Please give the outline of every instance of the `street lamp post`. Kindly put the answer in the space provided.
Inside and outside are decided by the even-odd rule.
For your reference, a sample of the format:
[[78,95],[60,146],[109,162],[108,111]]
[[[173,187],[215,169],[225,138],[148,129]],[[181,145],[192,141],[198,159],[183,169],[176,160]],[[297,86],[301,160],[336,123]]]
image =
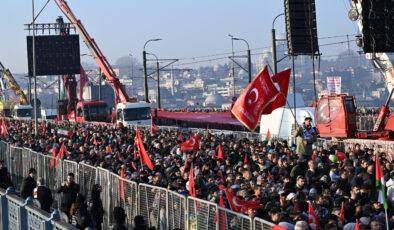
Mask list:
[[145,49],[147,44],[150,42],[154,41],[158,41],[162,40],[161,38],[157,38],[155,39],[151,39],[145,42],[143,49],[143,64],[144,82],[144,91],[145,101],[148,102],[149,102],[148,95],[148,88],[147,75],[146,58],[146,53]]
[[232,70],[233,86],[233,97],[235,97],[235,72],[234,57],[234,47],[233,38],[234,38],[231,34],[227,35],[231,38],[232,46]]
[[284,13],[280,13],[282,14],[277,15],[274,19],[272,23],[271,35],[272,45],[272,54],[273,70],[273,74],[277,74],[277,62],[276,45],[276,38],[274,24],[277,18],[283,15],[284,15]]
[[251,70],[251,53],[249,43],[244,39],[240,38],[232,37],[232,40],[237,40],[244,41],[246,44],[248,48],[247,52],[248,64],[248,78],[250,84],[251,82],[251,77],[252,79],[251,73],[252,75]]
[[133,71],[133,55],[131,54],[128,55],[131,57],[131,81],[132,79],[131,92],[132,96],[134,95],[134,91],[133,86],[134,86]]
[[158,57],[154,54],[153,53],[149,53],[147,54],[153,55],[156,59],[156,66],[157,82],[157,109],[160,109],[161,108],[160,85],[160,74],[159,61]]
[[32,26],[33,30],[32,35],[32,53],[33,57],[32,59],[33,65],[33,69],[34,87],[34,121],[35,123],[34,128],[35,126],[34,130],[36,137],[38,134],[38,128],[37,109],[37,85],[36,66],[35,47],[35,21],[34,4],[34,0],[32,0]]

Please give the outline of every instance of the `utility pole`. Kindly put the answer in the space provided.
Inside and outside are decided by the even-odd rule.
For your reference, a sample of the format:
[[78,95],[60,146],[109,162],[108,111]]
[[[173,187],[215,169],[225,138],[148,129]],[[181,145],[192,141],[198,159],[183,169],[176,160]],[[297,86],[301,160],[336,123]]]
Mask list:
[[34,4],[34,0],[32,0],[32,25],[33,29],[32,36],[32,43],[33,67],[34,88],[34,119],[35,123],[34,127],[35,135],[36,137],[38,134],[38,128],[37,109],[37,85],[36,66],[35,45],[35,21]]
[[273,74],[277,74],[277,61],[276,44],[276,35],[275,31],[274,24],[277,18],[283,15],[284,15],[284,13],[280,13],[282,14],[277,15],[274,19],[272,23],[271,35],[272,47],[272,58],[273,70]]
[[143,64],[144,82],[144,96],[145,101],[149,103],[148,92],[148,83],[147,79],[148,77],[146,63],[146,53],[145,49],[147,44],[152,41],[158,41],[162,40],[161,38],[157,38],[155,39],[151,39],[145,42],[143,49]]
[[251,52],[249,46],[247,51],[248,61],[248,82],[251,83],[252,76],[251,65]]
[[130,73],[132,82],[131,87],[131,94],[133,97],[134,93],[134,88],[133,90],[134,86],[133,71],[133,55],[131,54],[128,55],[131,57],[131,75]]
[[157,80],[157,108],[160,109],[161,107],[161,103],[160,99],[161,101],[160,94],[160,75],[159,71],[160,71],[159,65],[159,61],[157,60],[156,64]]

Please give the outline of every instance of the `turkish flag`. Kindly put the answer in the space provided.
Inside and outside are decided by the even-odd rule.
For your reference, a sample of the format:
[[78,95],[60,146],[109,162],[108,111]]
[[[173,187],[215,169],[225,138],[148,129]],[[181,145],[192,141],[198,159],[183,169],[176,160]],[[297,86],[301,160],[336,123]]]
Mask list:
[[272,112],[270,105],[280,94],[269,75],[267,67],[265,67],[257,76],[247,87],[238,98],[235,103],[231,111],[234,116],[246,127],[253,132],[255,130],[259,122],[260,116],[263,111],[267,114]]
[[158,130],[157,126],[154,124],[153,119],[151,119],[151,133],[155,134]]
[[148,155],[143,144],[143,143],[138,127],[136,127],[137,135],[137,139],[138,143],[139,154],[141,158],[142,164],[146,165],[151,170],[153,170],[154,167],[151,161],[151,160]]
[[0,128],[0,132],[1,136],[3,136],[4,137],[7,131],[7,129],[3,119],[1,121]]
[[83,100],[83,95],[82,91],[85,85],[89,80],[86,73],[84,69],[81,64],[80,76],[80,80],[79,91],[80,100]]
[[[222,210],[221,211],[219,208],[217,213],[216,211],[215,219],[214,220],[216,224],[218,220],[218,212],[221,212],[220,213],[220,220],[221,220],[219,224],[219,229],[227,229],[226,218],[226,212]],[[223,208],[225,207],[223,198],[223,194],[221,194],[218,206]]]
[[192,197],[196,197],[194,185],[193,170],[193,164],[192,164],[190,169],[189,176],[189,192]]
[[57,149],[55,144],[54,143],[52,153],[52,157],[51,161],[50,168],[53,168],[55,159],[57,153]]
[[262,114],[269,114],[274,110],[281,107],[285,106],[286,104],[287,95],[290,77],[291,69],[287,69],[271,77],[272,80],[274,84],[279,92],[279,94],[273,102],[263,110]]
[[182,134],[180,134],[177,139],[179,141],[183,142]]
[[309,207],[308,208],[308,224],[310,225],[314,225],[320,228],[321,228],[321,226],[310,203],[309,201],[308,203]]
[[181,144],[181,150],[191,150],[198,149],[200,144],[200,134],[196,134],[196,135],[192,137],[188,140]]
[[257,209],[262,206],[259,203],[259,201],[244,201],[240,199],[236,196],[230,192],[226,189],[225,188],[225,192],[231,208],[232,210],[237,212],[241,212],[245,211],[249,209]]
[[225,157],[224,151],[223,150],[221,144],[219,144],[218,153],[218,154],[217,158],[220,159],[224,159]]

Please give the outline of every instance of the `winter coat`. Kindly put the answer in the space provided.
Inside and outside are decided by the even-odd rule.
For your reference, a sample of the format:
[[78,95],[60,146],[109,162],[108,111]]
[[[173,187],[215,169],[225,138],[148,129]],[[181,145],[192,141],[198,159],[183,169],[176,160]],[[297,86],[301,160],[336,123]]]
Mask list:
[[100,193],[98,190],[98,185],[94,185],[91,192],[89,201],[92,205],[90,208],[91,215],[95,226],[100,225],[103,221],[103,219],[104,211],[102,202],[100,198]]
[[28,198],[33,196],[33,191],[34,189],[37,185],[36,180],[35,180],[31,177],[29,176],[23,180],[21,187],[20,194],[21,192],[21,197],[24,199]]
[[57,193],[63,193],[63,197],[62,195],[60,210],[68,214],[71,207],[73,203],[74,203],[78,193],[79,193],[79,185],[74,182],[73,182],[68,186],[61,186],[57,191]]
[[78,228],[80,229],[84,229],[88,227],[92,227],[93,229],[93,225],[92,218],[87,208],[86,204],[80,204],[82,205],[78,205],[75,209],[75,212],[73,216],[72,217],[72,224]]
[[4,189],[7,189],[9,187],[13,187],[13,185],[11,181],[11,177],[9,173],[8,172],[7,168],[3,167],[0,171],[0,187]]
[[388,180],[386,184],[387,190],[387,197],[390,201],[393,206],[394,206],[394,181],[393,179],[389,179],[391,180]]
[[34,198],[35,198],[39,201],[41,209],[45,211],[50,212],[50,208],[53,202],[51,191],[48,187],[44,186],[37,186],[39,187],[35,188],[35,193]]
[[[293,135],[293,136],[297,138],[297,144],[296,153],[299,155],[307,155],[311,156],[313,152],[312,150],[312,146],[313,144],[316,140],[317,136],[317,132],[316,128],[311,126],[312,125],[307,126],[304,122],[302,126],[303,127],[299,131],[297,130],[296,129]],[[312,139],[308,140],[306,145],[305,143],[304,145],[304,129],[308,131],[312,135]]]

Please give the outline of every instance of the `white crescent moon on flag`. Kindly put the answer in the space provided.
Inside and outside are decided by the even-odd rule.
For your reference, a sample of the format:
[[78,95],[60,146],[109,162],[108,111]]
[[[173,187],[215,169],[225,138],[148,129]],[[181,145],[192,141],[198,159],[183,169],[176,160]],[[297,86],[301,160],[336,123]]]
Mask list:
[[191,138],[192,142],[193,147],[196,143],[195,139],[193,138]]
[[255,99],[252,101],[253,100],[249,100],[249,104],[254,103],[257,101],[259,94],[257,89],[255,88],[253,88],[250,93],[251,95],[254,91],[255,95]]
[[314,216],[313,215],[309,215],[309,218],[312,223],[316,223],[316,220]]
[[242,207],[244,205],[239,205],[236,201],[236,197],[234,196],[232,200],[234,205],[238,207]]

